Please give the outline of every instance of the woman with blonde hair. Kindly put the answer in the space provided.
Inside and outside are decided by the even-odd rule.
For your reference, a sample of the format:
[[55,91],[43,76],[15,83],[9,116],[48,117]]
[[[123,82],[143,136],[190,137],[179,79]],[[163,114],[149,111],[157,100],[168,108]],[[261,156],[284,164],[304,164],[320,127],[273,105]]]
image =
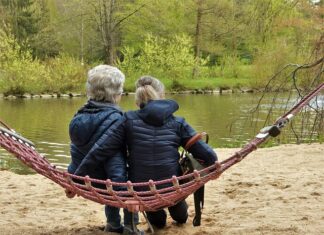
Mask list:
[[[188,125],[184,118],[174,116],[173,113],[178,110],[179,106],[175,101],[164,99],[164,85],[157,79],[150,76],[142,76],[136,83],[136,88],[135,101],[140,110],[126,112],[123,117],[110,131],[106,133],[105,137],[100,139],[87,155],[75,173],[83,176],[89,174],[89,170],[106,160],[109,155],[113,156],[118,148],[126,143],[129,154],[127,159],[129,166],[128,179],[134,182],[145,182],[151,179],[155,181],[171,178],[174,175],[178,176],[182,173],[180,168],[179,161],[180,156],[178,149],[181,146],[185,146],[188,140],[196,134],[193,128]],[[207,144],[202,141],[198,141],[188,149],[193,155],[203,161],[205,165],[212,165],[217,159],[215,152]],[[186,223],[188,216],[186,202],[183,200],[177,204],[168,208],[171,216],[177,223]],[[158,228],[163,228],[166,224],[166,213],[163,209],[155,212],[147,212],[147,217],[151,224]],[[135,190],[143,190],[140,187]]]

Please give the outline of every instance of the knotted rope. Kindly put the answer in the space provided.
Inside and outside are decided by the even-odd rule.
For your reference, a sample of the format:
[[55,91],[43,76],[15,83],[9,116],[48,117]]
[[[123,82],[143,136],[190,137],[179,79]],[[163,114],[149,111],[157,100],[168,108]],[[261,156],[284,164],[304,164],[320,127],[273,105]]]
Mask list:
[[[26,139],[9,129],[7,125],[1,122],[4,127],[0,127],[0,146],[13,154],[26,165],[34,170],[38,173],[50,179],[64,188],[73,192],[87,199],[100,203],[116,207],[127,208],[130,210],[143,211],[154,211],[165,207],[169,207],[184,199],[210,180],[218,178],[223,172],[243,159],[271,136],[277,136],[282,128],[313,98],[324,88],[324,83],[323,83],[297,103],[294,107],[276,121],[272,126],[262,129],[258,135],[240,150],[224,161],[218,162],[202,170],[178,177],[174,176],[170,179],[137,183],[128,182],[122,183],[112,182],[110,179],[104,180],[93,179],[87,176],[83,177],[73,175],[58,169],[53,165],[44,157],[36,151],[32,142]],[[136,187],[140,187],[146,191],[135,191]],[[163,185],[162,189],[158,187]],[[169,185],[167,188],[163,186]],[[115,190],[118,188],[122,190]]]

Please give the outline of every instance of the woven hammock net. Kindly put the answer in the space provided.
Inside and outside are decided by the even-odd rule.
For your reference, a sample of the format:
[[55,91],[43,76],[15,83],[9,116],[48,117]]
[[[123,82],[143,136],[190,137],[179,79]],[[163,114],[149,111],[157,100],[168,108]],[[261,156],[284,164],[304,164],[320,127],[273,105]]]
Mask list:
[[[118,183],[108,180],[101,180],[73,175],[58,169],[39,153],[36,150],[32,142],[19,135],[2,122],[2,126],[0,126],[0,146],[10,152],[27,166],[33,169],[38,173],[48,178],[68,190],[74,192],[78,195],[95,202],[121,208],[126,208],[134,210],[134,205],[137,211],[154,211],[162,208],[169,207],[184,199],[194,192],[210,180],[218,178],[223,172],[243,159],[251,152],[273,135],[273,130],[278,130],[284,127],[292,118],[296,114],[313,98],[324,88],[324,82],[298,102],[297,104],[281,117],[269,128],[265,131],[261,132],[252,140],[240,150],[222,162],[218,162],[200,171],[195,171],[189,174],[164,180],[138,183],[133,183],[129,181],[124,183]],[[136,186],[146,190],[136,191]],[[163,186],[170,185],[167,187]]]

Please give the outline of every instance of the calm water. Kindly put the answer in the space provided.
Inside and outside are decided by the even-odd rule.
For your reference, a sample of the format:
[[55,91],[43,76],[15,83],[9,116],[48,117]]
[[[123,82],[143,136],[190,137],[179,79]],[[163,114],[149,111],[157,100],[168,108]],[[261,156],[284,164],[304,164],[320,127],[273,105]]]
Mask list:
[[[44,155],[53,163],[62,168],[66,167],[70,161],[69,146],[68,125],[75,112],[86,102],[86,98],[81,98],[65,99],[36,99],[0,100],[0,119],[16,130],[16,131],[35,143],[38,151]],[[223,95],[169,95],[167,98],[175,99],[180,105],[180,110],[175,114],[184,117],[198,131],[205,131],[209,133],[210,137],[210,145],[215,148],[229,146],[240,146],[253,137],[257,130],[264,125],[266,109],[270,106],[271,102],[270,98],[264,102],[261,107],[265,110],[257,117],[253,117],[257,124],[257,128],[251,125],[246,119],[249,115],[252,108],[254,108],[258,100],[258,96],[254,94],[227,94]],[[23,174],[33,173],[32,172],[4,150],[0,148],[0,169],[9,169],[15,172]],[[121,105],[125,111],[135,109],[134,100],[134,96],[131,95],[122,97]],[[276,118],[272,118],[268,124],[272,123]],[[280,105],[276,107],[280,110]]]

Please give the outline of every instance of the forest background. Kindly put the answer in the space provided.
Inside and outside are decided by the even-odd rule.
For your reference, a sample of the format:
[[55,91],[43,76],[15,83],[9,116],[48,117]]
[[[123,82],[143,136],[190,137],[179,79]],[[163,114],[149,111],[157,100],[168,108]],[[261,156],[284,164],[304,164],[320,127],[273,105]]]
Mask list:
[[[165,83],[168,90],[209,89],[224,88],[252,88],[257,89],[263,87],[270,77],[288,63],[306,64],[323,55],[324,36],[323,32],[324,14],[324,0],[171,0],[165,1],[153,0],[0,0],[0,94],[22,94],[84,92],[87,69],[102,63],[114,65],[120,68],[126,75],[125,91],[134,91],[134,81],[141,75],[150,74],[160,79]],[[300,85],[307,86],[307,79],[303,79]]]

